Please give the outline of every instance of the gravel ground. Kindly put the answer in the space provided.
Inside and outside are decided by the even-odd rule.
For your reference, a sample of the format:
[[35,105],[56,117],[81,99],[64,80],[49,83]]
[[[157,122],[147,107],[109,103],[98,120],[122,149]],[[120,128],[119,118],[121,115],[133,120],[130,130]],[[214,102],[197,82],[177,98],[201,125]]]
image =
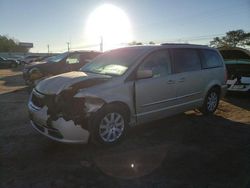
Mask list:
[[0,135],[0,187],[59,187],[110,187],[185,188],[250,188],[250,97],[246,95],[229,95],[222,100],[215,115],[206,117],[201,115],[198,111],[191,111],[172,117],[137,127],[131,130],[124,141],[117,145],[108,148],[96,147],[91,144],[84,145],[80,144],[61,144],[50,140],[36,132],[29,124],[27,109],[28,91],[23,82],[21,75],[21,68],[11,70],[7,69],[0,69],[0,124],[1,128]]

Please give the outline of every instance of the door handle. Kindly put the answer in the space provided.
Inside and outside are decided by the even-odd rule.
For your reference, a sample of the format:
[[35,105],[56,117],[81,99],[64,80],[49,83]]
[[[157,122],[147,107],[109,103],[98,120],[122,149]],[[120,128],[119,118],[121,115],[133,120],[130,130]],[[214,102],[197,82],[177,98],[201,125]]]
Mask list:
[[173,80],[169,80],[168,79],[167,84],[174,84],[176,82]]
[[184,82],[185,80],[185,78],[184,77],[180,78],[181,79],[177,82]]

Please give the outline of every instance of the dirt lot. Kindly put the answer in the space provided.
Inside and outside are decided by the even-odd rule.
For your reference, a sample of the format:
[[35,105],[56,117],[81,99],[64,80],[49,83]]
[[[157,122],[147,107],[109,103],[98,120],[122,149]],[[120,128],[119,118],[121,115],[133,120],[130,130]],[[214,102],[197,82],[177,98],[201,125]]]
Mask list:
[[191,111],[176,116],[135,128],[130,132],[127,137],[121,144],[108,148],[97,148],[91,144],[85,145],[72,145],[56,143],[37,133],[29,124],[27,109],[28,91],[22,80],[20,68],[15,70],[0,69],[0,177],[1,187],[59,187],[110,187],[183,188],[241,188],[250,187],[250,97],[243,95],[231,95],[222,100],[215,115],[208,117],[202,116],[199,112]]

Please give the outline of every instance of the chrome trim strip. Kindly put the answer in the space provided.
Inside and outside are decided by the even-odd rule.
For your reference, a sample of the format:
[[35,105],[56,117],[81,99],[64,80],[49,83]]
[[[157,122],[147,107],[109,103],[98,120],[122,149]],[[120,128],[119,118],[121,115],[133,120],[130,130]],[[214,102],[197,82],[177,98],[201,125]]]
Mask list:
[[184,105],[191,104],[189,103],[200,102],[204,100],[202,99],[198,99],[184,103],[171,106],[162,108],[161,109],[153,110],[148,112],[144,112],[136,115],[137,117],[145,115],[152,113],[160,112],[161,111],[166,110],[177,107]]
[[40,93],[34,89],[33,88],[33,93],[37,96],[41,98],[44,98],[46,96]]
[[167,102],[183,98],[188,97],[199,94],[201,94],[201,92],[197,92],[193,93],[185,95],[178,97],[173,98],[165,100],[154,102],[142,105],[141,106],[141,107],[145,107],[158,104]]

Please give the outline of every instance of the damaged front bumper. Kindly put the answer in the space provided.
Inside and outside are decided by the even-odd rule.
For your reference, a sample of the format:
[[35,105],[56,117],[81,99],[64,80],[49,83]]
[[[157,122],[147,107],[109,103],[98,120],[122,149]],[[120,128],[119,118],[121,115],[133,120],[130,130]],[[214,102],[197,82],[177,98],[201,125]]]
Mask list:
[[41,108],[39,108],[33,104],[31,100],[29,100],[28,109],[29,109],[30,121],[33,128],[42,134],[56,141],[67,143],[87,143],[89,139],[89,135],[90,135],[89,131],[85,129],[80,125],[75,124],[72,120],[67,121],[62,117],[60,117],[56,120],[52,120],[48,125],[48,120],[49,116],[47,112],[48,108],[45,106]]

